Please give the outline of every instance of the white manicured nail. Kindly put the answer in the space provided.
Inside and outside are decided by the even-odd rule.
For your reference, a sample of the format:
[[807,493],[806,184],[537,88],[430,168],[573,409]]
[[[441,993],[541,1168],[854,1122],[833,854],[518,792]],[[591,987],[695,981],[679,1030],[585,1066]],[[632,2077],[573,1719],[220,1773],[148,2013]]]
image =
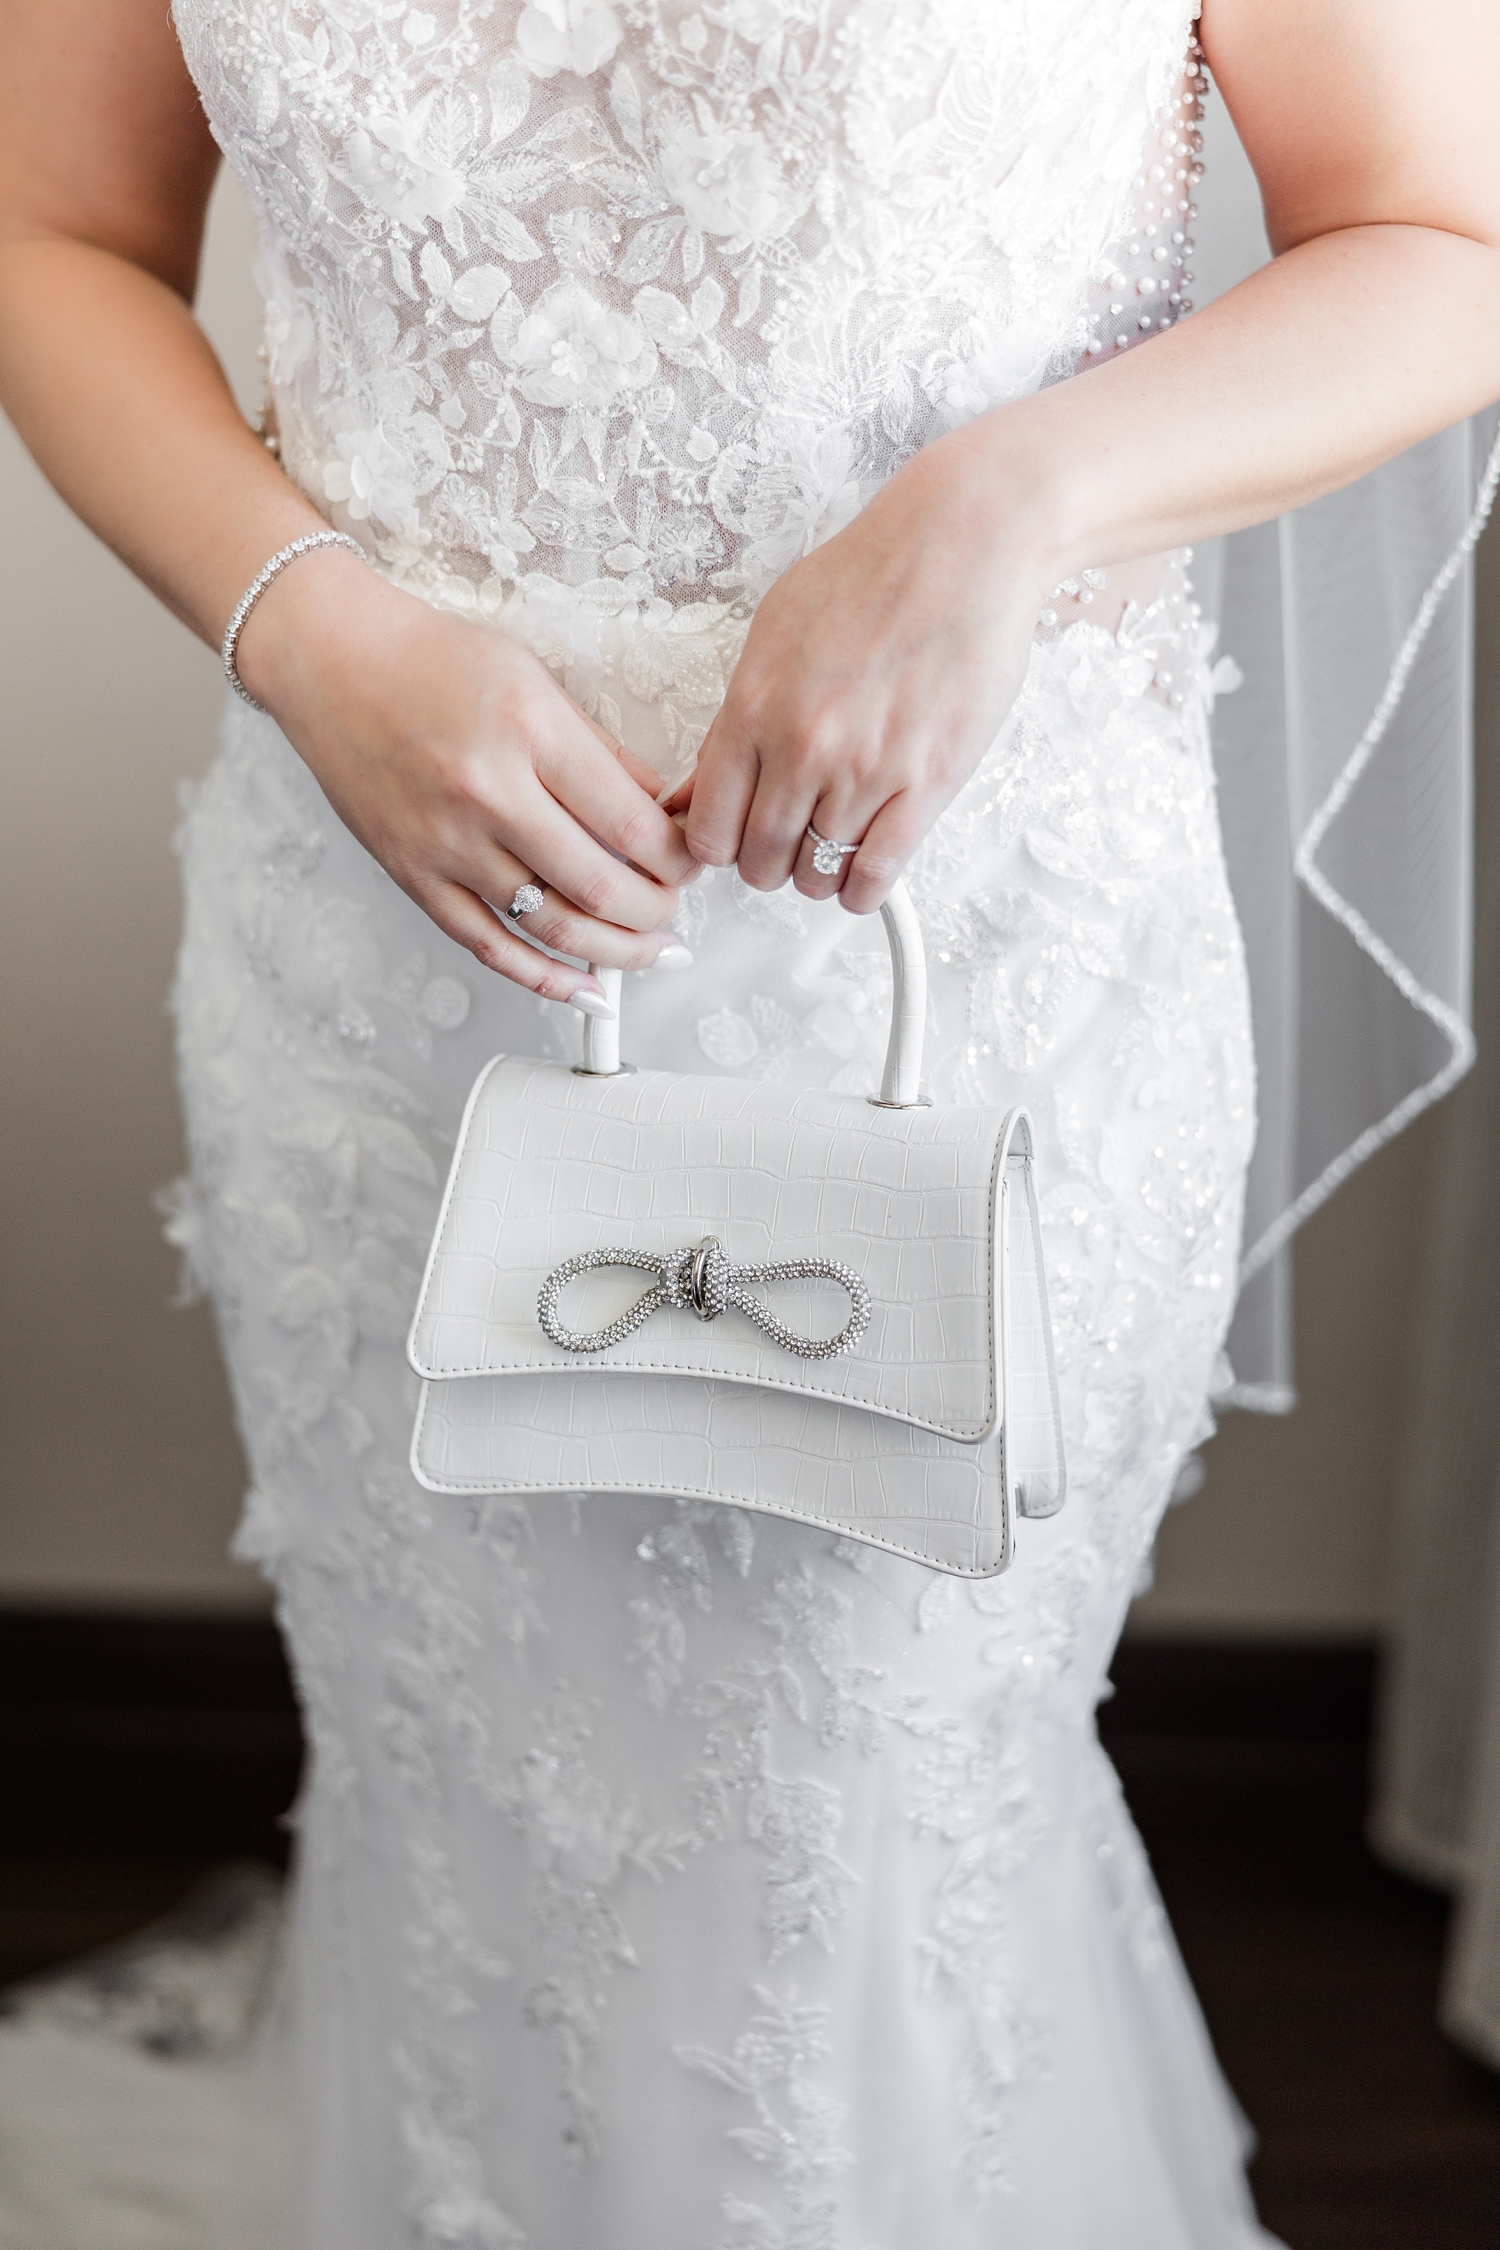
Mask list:
[[581,988],[569,996],[567,1004],[580,1012],[592,1017],[613,1020],[617,1013],[602,993]]
[[652,966],[672,970],[686,969],[692,964],[694,957],[690,949],[679,940],[674,938],[668,941],[662,948]]

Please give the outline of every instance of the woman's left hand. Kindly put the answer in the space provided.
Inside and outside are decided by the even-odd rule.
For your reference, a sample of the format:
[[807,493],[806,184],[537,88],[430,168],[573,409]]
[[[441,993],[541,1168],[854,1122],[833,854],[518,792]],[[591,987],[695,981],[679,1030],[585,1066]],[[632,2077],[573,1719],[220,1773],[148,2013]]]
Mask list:
[[[705,740],[689,795],[685,839],[694,858],[707,865],[737,865],[745,882],[772,891],[790,879],[810,899],[837,894],[854,914],[876,910],[923,837],[992,744],[1022,683],[1039,611],[1056,574],[1019,522],[1041,512],[1002,488],[973,425],[934,443],[902,468],[848,526],[786,572],[763,597],[722,706]],[[860,846],[835,875],[814,871],[809,823],[825,838]]]

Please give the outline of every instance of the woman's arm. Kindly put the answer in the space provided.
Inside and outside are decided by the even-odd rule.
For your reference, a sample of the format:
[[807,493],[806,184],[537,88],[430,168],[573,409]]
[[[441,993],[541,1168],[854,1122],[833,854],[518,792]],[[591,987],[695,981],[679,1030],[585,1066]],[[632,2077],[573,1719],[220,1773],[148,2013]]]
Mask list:
[[[190,309],[216,152],[162,0],[0,0],[7,115],[0,147],[0,402],[62,497],[199,635],[216,647],[237,598],[270,553],[322,521],[246,426]],[[548,997],[601,1006],[596,980],[525,945],[492,911],[533,876],[552,888],[527,927],[559,950],[602,963],[644,967],[660,955],[681,882],[695,872],[677,828],[652,801],[655,777],[601,737],[530,653],[492,632],[439,616],[343,551],[307,556],[275,581],[253,613],[240,644],[241,677],[275,714],[350,828],[440,926],[491,968]]]
[[846,842],[866,838],[839,894],[853,912],[870,911],[998,731],[1025,669],[1038,609],[1064,577],[1263,520],[1330,490],[1500,396],[1500,167],[1494,152],[1493,90],[1500,81],[1500,10],[1493,0],[1451,0],[1439,17],[1416,0],[1205,0],[1201,41],[1261,183],[1275,261],[1208,308],[1125,357],[985,417],[932,445],[898,473],[854,523],[783,577],[763,601],[724,706],[703,749],[686,831],[696,857],[714,864],[736,859],[747,882],[826,896],[838,881],[813,872],[805,825]]

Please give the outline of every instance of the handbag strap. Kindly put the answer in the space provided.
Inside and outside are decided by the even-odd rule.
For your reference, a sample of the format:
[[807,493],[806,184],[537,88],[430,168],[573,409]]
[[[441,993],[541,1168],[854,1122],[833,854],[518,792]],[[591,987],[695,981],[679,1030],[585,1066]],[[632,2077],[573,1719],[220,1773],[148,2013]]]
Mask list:
[[[925,950],[917,915],[904,882],[896,882],[880,911],[890,948],[893,978],[891,1023],[880,1094],[871,1098],[876,1106],[901,1109],[921,1106],[920,1079],[926,1016],[927,986]],[[621,1073],[620,1032],[622,970],[591,964],[591,973],[598,979],[615,1013],[609,1018],[584,1017],[582,1074],[612,1076]]]

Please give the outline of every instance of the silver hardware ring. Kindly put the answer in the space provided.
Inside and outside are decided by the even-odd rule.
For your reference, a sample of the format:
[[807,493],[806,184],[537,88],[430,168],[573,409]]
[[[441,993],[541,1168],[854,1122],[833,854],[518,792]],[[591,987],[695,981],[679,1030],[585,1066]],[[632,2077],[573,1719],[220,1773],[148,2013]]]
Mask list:
[[510,903],[504,911],[507,918],[517,922],[524,916],[539,911],[545,903],[543,891],[535,883],[525,882],[517,889]]
[[[731,1308],[744,1314],[773,1342],[800,1357],[819,1360],[840,1356],[856,1347],[869,1325],[872,1307],[868,1289],[853,1268],[836,1259],[811,1258],[732,1265],[718,1239],[710,1236],[691,1247],[663,1254],[600,1249],[567,1259],[546,1276],[537,1301],[538,1318],[543,1331],[558,1348],[575,1353],[597,1353],[629,1338],[659,1309],[691,1310],[701,1320],[709,1323]],[[658,1276],[657,1283],[606,1327],[592,1332],[573,1331],[562,1322],[558,1310],[561,1293],[571,1281],[588,1272],[610,1267],[629,1268]],[[820,1278],[842,1287],[850,1300],[850,1316],[842,1330],[823,1341],[792,1331],[750,1288],[755,1283]]]
[[813,843],[812,863],[815,871],[824,876],[839,874],[844,859],[856,853],[861,847],[857,844],[839,843],[820,834],[810,821],[805,834]]

